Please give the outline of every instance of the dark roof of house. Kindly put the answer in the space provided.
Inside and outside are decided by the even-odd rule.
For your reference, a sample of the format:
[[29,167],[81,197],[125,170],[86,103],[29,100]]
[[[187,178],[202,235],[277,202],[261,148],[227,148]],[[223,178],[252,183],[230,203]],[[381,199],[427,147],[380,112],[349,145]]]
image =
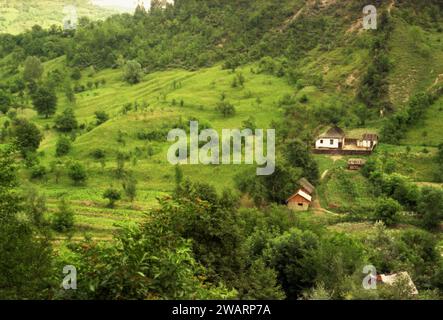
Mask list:
[[363,134],[363,140],[370,141],[378,141],[378,135],[376,134],[370,133],[367,133]]
[[310,194],[312,194],[314,192],[315,188],[306,178],[301,178],[298,182],[300,186],[304,189]]
[[337,126],[334,126],[332,127],[324,133],[320,135],[320,138],[343,138],[345,137],[345,133],[342,129]]

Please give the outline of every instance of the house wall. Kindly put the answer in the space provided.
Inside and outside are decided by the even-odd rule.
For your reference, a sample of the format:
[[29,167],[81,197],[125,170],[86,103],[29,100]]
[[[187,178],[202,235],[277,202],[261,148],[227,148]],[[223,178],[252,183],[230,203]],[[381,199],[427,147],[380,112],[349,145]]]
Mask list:
[[[357,144],[360,147],[371,148],[371,141],[367,140],[359,140]],[[373,141],[373,145],[374,147],[377,143],[377,141]]]
[[312,150],[312,153],[316,154],[345,155],[363,156],[372,154],[373,150],[352,150],[332,149],[328,149],[325,148],[321,149],[316,149]]
[[295,211],[307,211],[309,208],[310,202],[298,195],[290,200],[288,203],[288,208]]
[[[338,138],[333,139],[325,138],[320,138],[322,139],[317,139],[316,144],[316,148],[319,149],[323,148],[334,149],[338,149],[339,147],[339,143],[342,142],[343,139],[336,139]],[[331,142],[332,140],[332,144]]]

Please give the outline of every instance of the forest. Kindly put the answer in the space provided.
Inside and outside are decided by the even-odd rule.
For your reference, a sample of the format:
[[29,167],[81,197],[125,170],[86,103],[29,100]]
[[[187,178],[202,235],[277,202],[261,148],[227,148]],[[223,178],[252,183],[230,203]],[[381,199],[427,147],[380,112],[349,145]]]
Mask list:
[[[443,95],[443,5],[442,1],[374,0],[378,13],[378,29],[365,31],[361,26],[362,10],[367,1],[298,0],[176,0],[172,5],[153,0],[149,9],[139,5],[133,13],[119,13],[77,0],[81,15],[76,29],[65,29],[62,24],[43,22],[22,26],[16,20],[0,19],[0,300],[298,300],[441,300],[443,296]],[[188,133],[192,122],[199,122],[199,130],[213,129],[221,135],[223,129],[276,129],[276,161],[273,175],[257,176],[256,165],[184,164],[171,165],[167,160],[169,130],[181,129]],[[351,139],[369,131],[377,134],[381,141],[372,154],[363,156],[365,165],[359,171],[348,170],[348,162],[356,156],[319,154],[314,152],[315,139],[330,126],[342,128]],[[312,203],[306,212],[293,211],[287,204],[291,196],[303,186],[302,177],[315,186]],[[408,275],[370,291],[362,286],[367,266],[374,266],[378,275]],[[36,9],[46,21],[62,21],[55,11],[60,1],[49,1],[51,10],[25,7],[25,1],[15,9],[33,13]],[[78,275],[77,290],[64,289],[65,266],[74,266]],[[0,3],[0,10],[10,9],[9,4]]]

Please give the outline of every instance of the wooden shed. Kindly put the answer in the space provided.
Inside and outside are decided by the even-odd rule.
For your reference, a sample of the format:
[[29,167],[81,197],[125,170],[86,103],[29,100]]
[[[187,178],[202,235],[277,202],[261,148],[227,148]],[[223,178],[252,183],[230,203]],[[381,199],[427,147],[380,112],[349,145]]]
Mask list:
[[348,162],[348,169],[351,170],[359,170],[366,164],[366,160],[364,159],[349,159]]
[[312,201],[312,196],[308,194],[304,191],[300,189],[293,195],[287,200],[287,204],[288,208],[289,208],[296,211],[307,211]]
[[315,189],[315,187],[305,178],[301,178],[298,182],[300,186],[301,189],[308,194],[311,195],[314,193]]

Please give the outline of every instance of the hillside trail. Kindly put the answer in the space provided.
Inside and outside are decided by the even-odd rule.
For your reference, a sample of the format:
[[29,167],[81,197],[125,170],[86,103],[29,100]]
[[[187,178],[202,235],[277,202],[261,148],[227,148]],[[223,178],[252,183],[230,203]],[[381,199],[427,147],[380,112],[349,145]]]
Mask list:
[[[290,17],[284,21],[282,25],[278,28],[277,29],[278,32],[282,32],[286,30],[289,26],[299,18],[302,14],[304,12],[308,9],[315,6],[316,2],[315,0],[308,0],[304,6],[298,10]],[[322,0],[321,5],[321,7],[324,7],[330,5],[331,3],[335,3],[335,0]]]
[[[311,206],[315,213],[323,213],[328,214],[337,215],[337,214],[326,209],[322,207],[318,196],[317,194],[314,198],[314,199]],[[320,180],[321,181],[323,181],[326,177],[329,172],[329,169],[326,169],[322,174]]]
[[396,1],[394,0],[392,0],[387,9],[389,14],[391,14],[392,9],[395,7]]
[[292,16],[285,21],[284,22],[282,26],[277,29],[278,32],[282,32],[286,30],[288,26],[298,19],[298,17],[302,14],[306,7],[306,5],[300,9]]

